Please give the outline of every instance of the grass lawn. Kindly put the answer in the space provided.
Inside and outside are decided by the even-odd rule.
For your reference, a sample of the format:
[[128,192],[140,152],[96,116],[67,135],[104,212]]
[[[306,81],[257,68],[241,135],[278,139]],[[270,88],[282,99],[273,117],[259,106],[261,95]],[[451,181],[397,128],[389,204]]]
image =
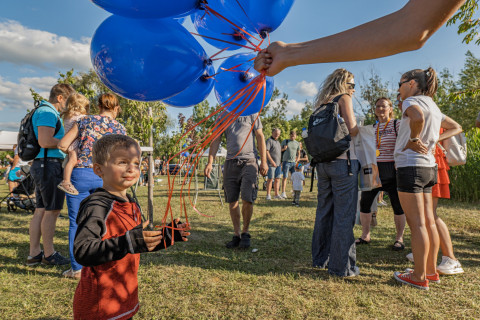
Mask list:
[[[373,229],[372,244],[357,247],[357,261],[362,275],[348,280],[330,276],[325,270],[311,268],[311,239],[315,214],[316,198],[314,193],[303,192],[300,208],[291,207],[290,201],[265,201],[265,191],[260,191],[251,225],[252,245],[259,252],[227,250],[224,245],[232,237],[232,228],[227,205],[222,206],[215,192],[200,194],[198,209],[214,218],[202,217],[190,209],[189,218],[192,228],[192,234],[188,243],[179,243],[165,251],[142,255],[139,276],[140,311],[134,319],[480,319],[480,205],[440,201],[439,214],[449,226],[456,253],[466,271],[463,275],[441,277],[442,284],[431,284],[429,292],[398,285],[392,277],[394,271],[399,271],[411,266],[405,256],[409,251],[410,231],[406,231],[406,251],[394,252],[390,248],[394,240],[394,227],[391,207],[381,208],[378,217],[378,226]],[[22,212],[8,213],[3,205],[0,211],[0,319],[72,319],[72,301],[77,281],[62,278],[60,273],[67,268],[42,266],[26,267],[25,262],[29,249],[28,227],[32,215]],[[68,254],[68,219],[59,218],[56,232],[56,249],[64,255]],[[166,202],[165,179],[155,186],[154,206],[156,219],[163,215]],[[145,212],[147,187],[139,187],[139,199]],[[6,187],[2,182],[0,194],[6,194]],[[360,235],[360,227],[355,226],[355,237]],[[178,209],[178,203],[174,202],[174,210]]]

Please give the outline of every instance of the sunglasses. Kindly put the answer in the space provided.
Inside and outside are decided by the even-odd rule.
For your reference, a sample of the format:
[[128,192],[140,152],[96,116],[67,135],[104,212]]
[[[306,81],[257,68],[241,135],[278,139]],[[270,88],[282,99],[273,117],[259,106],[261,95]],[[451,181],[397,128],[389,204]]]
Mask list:
[[411,80],[405,80],[403,81],[402,81],[398,83],[399,87],[399,89],[402,85],[403,84],[408,82]]
[[349,84],[350,89],[355,89],[355,83],[347,83],[348,86]]

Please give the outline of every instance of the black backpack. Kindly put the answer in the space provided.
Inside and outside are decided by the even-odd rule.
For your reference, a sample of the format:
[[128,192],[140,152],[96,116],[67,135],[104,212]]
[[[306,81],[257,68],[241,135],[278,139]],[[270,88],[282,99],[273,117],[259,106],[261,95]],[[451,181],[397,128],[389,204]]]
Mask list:
[[[37,100],[35,103],[35,108],[26,115],[22,120],[20,124],[19,132],[17,138],[17,148],[19,157],[24,161],[29,161],[34,160],[39,153],[41,148],[35,135],[33,124],[33,116],[37,109],[43,106],[50,107],[50,106],[42,104]],[[57,121],[54,135],[56,135],[60,129],[62,124],[59,118]],[[47,158],[48,149],[44,149],[45,153],[44,157]]]
[[317,163],[329,162],[334,160],[347,150],[348,174],[352,176],[349,150],[351,138],[347,127],[344,120],[340,115],[338,102],[343,94],[333,98],[333,101],[322,105],[314,111],[310,117],[307,131],[308,135],[304,140],[306,148],[311,157],[312,177],[312,181],[310,189],[312,192],[315,173],[315,167]]
[[312,115],[310,116],[308,128],[308,136],[304,139],[307,151],[312,157],[315,163],[329,162],[334,160],[339,156],[349,149],[351,138],[347,127],[344,120],[340,115],[338,101],[342,95],[339,95],[333,99],[333,101],[323,105],[316,109]]

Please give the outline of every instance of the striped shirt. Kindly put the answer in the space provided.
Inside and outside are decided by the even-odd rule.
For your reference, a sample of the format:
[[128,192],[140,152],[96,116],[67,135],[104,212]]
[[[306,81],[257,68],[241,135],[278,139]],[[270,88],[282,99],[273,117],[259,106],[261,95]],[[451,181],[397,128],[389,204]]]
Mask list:
[[[377,130],[378,128],[380,139],[380,146],[379,148],[380,154],[377,158],[377,162],[394,162],[394,152],[397,135],[395,132],[394,127],[395,120],[393,119],[389,121],[387,126],[385,129],[385,123],[377,123],[374,125],[376,140],[376,145],[378,149],[378,139]],[[397,134],[400,124],[401,120],[397,120],[396,124]],[[379,128],[376,127],[379,126]]]

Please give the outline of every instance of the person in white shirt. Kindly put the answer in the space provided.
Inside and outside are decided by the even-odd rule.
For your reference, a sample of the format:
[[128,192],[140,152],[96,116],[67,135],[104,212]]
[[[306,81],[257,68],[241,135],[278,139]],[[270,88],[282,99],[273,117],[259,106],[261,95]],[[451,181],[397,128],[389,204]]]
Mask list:
[[433,211],[432,186],[436,184],[437,174],[434,151],[439,135],[441,124],[445,117],[432,99],[437,90],[438,82],[435,70],[429,68],[425,70],[417,69],[404,73],[401,78],[398,91],[403,102],[402,107],[402,119],[399,130],[394,153],[394,158],[397,169],[397,186],[400,202],[405,213],[407,222],[411,231],[411,243],[415,264],[414,269],[394,273],[394,278],[400,282],[427,291],[429,282],[440,282],[439,275],[436,269],[437,256],[439,248],[439,239]]
[[305,179],[305,177],[303,173],[303,165],[299,163],[295,166],[295,172],[291,175],[292,187],[292,188],[294,192],[294,199],[292,202],[292,204],[298,207],[301,193],[303,190],[303,182]]

